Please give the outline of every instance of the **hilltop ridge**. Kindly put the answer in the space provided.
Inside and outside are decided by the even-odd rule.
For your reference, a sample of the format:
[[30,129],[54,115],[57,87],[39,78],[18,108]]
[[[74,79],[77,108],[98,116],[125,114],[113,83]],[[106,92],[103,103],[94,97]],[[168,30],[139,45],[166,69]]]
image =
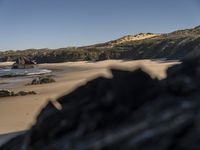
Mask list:
[[107,42],[99,44],[92,45],[90,46],[86,46],[87,48],[90,47],[95,47],[93,46],[97,47],[106,48],[111,48],[118,45],[128,42],[135,41],[143,40],[151,38],[157,37],[161,36],[159,34],[149,33],[138,33],[140,34],[132,35],[127,35],[122,37],[115,40],[114,40]]
[[16,57],[23,56],[28,57],[33,60],[35,60],[39,63],[54,63],[70,61],[97,61],[111,59],[129,59],[133,60],[138,59],[155,59],[164,58],[169,60],[180,59],[196,56],[200,55],[200,26],[191,29],[179,30],[170,33],[164,34],[142,33],[134,35],[128,35],[121,38],[103,43],[92,45],[80,47],[72,47],[56,49],[30,49],[23,51],[12,51],[0,52],[0,61],[11,61],[16,59]]

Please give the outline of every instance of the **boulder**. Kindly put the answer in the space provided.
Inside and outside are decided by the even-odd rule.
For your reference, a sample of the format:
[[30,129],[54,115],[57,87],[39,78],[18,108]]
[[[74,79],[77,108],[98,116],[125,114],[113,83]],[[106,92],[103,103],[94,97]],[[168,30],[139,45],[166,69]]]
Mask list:
[[153,79],[146,73],[139,69],[132,72],[112,69],[113,78],[110,79],[102,77],[97,78],[78,88],[72,92],[57,99],[58,101],[50,102],[43,109],[38,116],[35,125],[29,130],[23,134],[13,139],[1,147],[0,150],[32,150],[34,149],[41,150],[130,150],[200,150],[200,129],[200,79],[200,63],[199,59],[183,60],[182,64],[176,65],[168,69],[167,74],[167,78],[162,80]]
[[38,94],[34,91],[27,91],[29,92],[25,91],[20,91],[16,93],[15,96],[20,96],[33,95]]
[[30,58],[24,57],[18,57],[15,61],[15,62],[12,67],[12,69],[25,69],[34,68],[36,64],[36,62],[29,59]]
[[20,96],[33,95],[38,94],[34,91],[20,91],[16,93],[7,89],[0,89],[0,97],[5,97],[16,96]]
[[39,77],[38,77],[32,80],[31,85],[44,84],[51,83],[56,82],[54,81],[56,80],[51,77],[45,76],[41,76]]
[[6,89],[0,89],[0,97],[2,97],[13,96],[14,94],[15,93],[11,91]]

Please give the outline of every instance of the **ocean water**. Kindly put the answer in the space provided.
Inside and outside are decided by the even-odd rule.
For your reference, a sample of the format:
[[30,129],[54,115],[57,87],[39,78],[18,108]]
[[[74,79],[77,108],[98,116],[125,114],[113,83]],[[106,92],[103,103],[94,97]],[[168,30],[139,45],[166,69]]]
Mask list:
[[33,68],[31,69],[1,69],[0,67],[0,77],[11,76],[23,76],[38,75],[47,73],[51,73],[53,71],[46,69]]

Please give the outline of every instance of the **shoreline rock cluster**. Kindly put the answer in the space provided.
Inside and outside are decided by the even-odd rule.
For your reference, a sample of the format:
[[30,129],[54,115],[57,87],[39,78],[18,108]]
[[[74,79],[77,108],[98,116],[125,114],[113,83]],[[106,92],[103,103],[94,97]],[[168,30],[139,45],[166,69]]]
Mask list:
[[20,96],[33,95],[38,94],[34,91],[20,91],[16,93],[10,90],[6,89],[0,89],[0,97],[10,97],[14,96],[12,97],[16,96]]
[[54,79],[50,76],[38,76],[40,77],[36,77],[36,78],[31,81],[33,82],[26,84],[28,85],[32,85],[45,84],[56,82],[55,79]]
[[34,68],[36,64],[36,63],[37,62],[33,61],[27,57],[21,56],[16,59],[14,64],[12,65],[12,69],[27,69]]
[[112,69],[113,78],[110,79],[102,77],[97,78],[78,88],[72,92],[59,98],[54,102],[49,102],[38,115],[36,124],[28,131],[14,138],[0,148],[0,150],[31,150],[35,149],[40,150],[126,150],[177,150],[187,150],[185,149],[195,150],[200,149],[200,132],[199,128],[200,124],[200,72],[200,58],[195,59],[183,60],[182,64],[175,65],[167,70],[167,78],[162,80],[154,79],[148,74],[139,69],[132,72]]

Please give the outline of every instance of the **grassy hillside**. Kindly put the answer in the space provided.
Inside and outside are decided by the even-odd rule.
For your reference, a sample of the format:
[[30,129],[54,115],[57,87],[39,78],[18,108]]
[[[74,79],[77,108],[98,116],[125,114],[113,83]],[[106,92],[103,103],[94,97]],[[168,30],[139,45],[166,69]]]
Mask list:
[[109,59],[152,59],[165,58],[170,60],[173,59],[182,59],[186,57],[191,57],[195,56],[200,55],[200,26],[199,26],[192,29],[180,30],[171,33],[158,35],[150,33],[142,33],[133,36],[129,35],[116,40],[104,43],[89,46],[81,47],[72,47],[56,49],[30,49],[22,51],[12,51],[0,52],[0,61],[8,61],[13,60],[20,56],[25,56],[35,60],[39,63],[66,62],[64,61],[77,61],[81,60],[88,61],[97,61]]

